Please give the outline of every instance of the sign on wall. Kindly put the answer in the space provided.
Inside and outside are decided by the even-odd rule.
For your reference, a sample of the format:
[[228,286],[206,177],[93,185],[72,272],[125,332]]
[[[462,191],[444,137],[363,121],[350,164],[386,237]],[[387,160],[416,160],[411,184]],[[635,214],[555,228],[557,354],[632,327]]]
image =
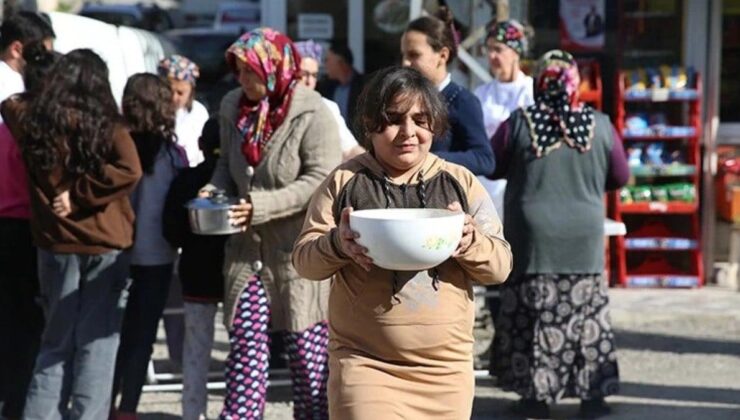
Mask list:
[[333,38],[333,19],[330,14],[318,13],[300,13],[298,16],[298,39],[310,39],[329,40]]

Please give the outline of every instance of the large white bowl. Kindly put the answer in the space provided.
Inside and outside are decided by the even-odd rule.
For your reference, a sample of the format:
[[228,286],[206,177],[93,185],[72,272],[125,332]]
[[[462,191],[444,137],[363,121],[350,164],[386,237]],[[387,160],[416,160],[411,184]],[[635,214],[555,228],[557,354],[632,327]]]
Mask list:
[[356,241],[368,249],[368,254],[377,266],[390,270],[409,271],[418,271],[433,268],[449,258],[460,242],[464,221],[464,213],[440,209],[373,209],[355,211],[350,214],[350,228],[361,235]]

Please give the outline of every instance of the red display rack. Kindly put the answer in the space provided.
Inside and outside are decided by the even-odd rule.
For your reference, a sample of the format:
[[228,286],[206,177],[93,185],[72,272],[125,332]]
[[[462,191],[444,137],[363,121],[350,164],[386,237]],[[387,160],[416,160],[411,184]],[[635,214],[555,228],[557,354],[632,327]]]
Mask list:
[[[615,238],[616,276],[617,284],[624,287],[675,287],[686,288],[699,287],[704,284],[704,271],[702,261],[699,196],[701,155],[700,148],[701,122],[700,118],[702,95],[700,75],[696,73],[690,83],[691,89],[679,91],[658,91],[628,92],[625,88],[626,74],[621,72],[618,79],[618,89],[615,124],[618,132],[623,135],[624,148],[629,149],[639,144],[646,145],[661,141],[665,147],[671,147],[685,158],[680,171],[665,171],[663,167],[652,168],[640,167],[642,174],[631,177],[630,184],[647,187],[679,181],[693,184],[696,200],[689,202],[675,201],[621,202],[618,191],[610,197],[611,217],[627,225],[627,236]],[[684,130],[681,134],[662,135],[663,133],[636,133],[627,129],[626,121],[630,114],[640,112],[657,112],[665,114],[670,123]]]
[[603,96],[603,91],[601,73],[601,69],[598,61],[594,60],[581,59],[577,60],[581,78],[581,84],[579,87],[579,96],[580,100],[591,105],[594,108],[598,110],[602,110],[603,106],[602,100]]

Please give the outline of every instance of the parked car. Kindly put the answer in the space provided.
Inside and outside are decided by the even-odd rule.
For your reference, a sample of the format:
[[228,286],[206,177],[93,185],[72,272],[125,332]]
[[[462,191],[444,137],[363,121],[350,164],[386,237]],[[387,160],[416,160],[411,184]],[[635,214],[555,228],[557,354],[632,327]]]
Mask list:
[[87,17],[118,26],[127,26],[157,32],[162,32],[174,28],[173,20],[167,11],[154,4],[150,5],[138,4],[105,4],[85,3],[79,13],[79,15]]

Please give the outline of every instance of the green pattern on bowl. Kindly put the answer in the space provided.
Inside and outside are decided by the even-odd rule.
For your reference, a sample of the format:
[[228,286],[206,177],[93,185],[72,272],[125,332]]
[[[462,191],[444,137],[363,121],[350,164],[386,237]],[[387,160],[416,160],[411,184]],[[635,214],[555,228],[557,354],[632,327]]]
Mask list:
[[446,247],[453,245],[454,239],[452,238],[446,238],[438,236],[429,236],[426,240],[422,248],[432,250],[439,250]]

